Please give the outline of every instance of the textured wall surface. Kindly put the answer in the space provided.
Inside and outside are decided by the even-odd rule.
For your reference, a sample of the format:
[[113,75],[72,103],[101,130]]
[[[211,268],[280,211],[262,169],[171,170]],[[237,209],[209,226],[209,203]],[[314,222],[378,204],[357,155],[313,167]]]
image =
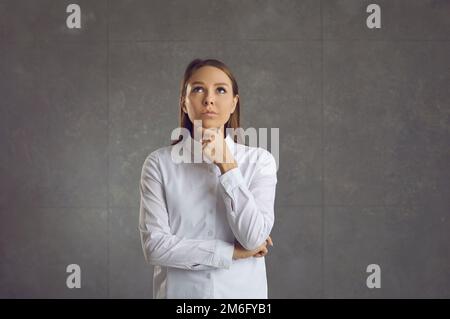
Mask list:
[[[0,0],[0,297],[127,298],[152,298],[152,267],[145,264],[137,227],[139,211],[139,179],[144,158],[153,150],[169,143],[171,130],[177,126],[179,84],[186,65],[192,58],[216,57],[232,67],[240,87],[243,127],[280,127],[280,151],[273,248],[266,258],[270,298],[347,298],[450,297],[450,0],[371,1],[349,0],[155,1],[134,0],[55,1]],[[382,29],[366,28],[366,6],[374,1],[381,6]],[[81,5],[82,29],[66,28],[66,6],[72,2]],[[66,265],[77,263],[82,269],[82,289],[66,288]],[[381,268],[381,288],[368,289],[366,266],[377,263]]]

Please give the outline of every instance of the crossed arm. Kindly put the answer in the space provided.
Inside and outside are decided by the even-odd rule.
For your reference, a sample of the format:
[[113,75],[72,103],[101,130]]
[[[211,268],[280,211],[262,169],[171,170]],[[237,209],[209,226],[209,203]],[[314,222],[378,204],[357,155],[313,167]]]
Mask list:
[[170,230],[163,186],[157,156],[153,153],[145,161],[141,176],[140,191],[141,195],[139,228],[145,259],[151,264],[198,270],[214,268],[230,268],[233,259],[264,256],[268,253],[267,245],[274,245],[269,235],[273,225],[274,217],[273,209],[274,204],[276,180],[276,173],[275,163],[272,156],[267,156],[261,164],[261,169],[256,172],[251,184],[247,186],[238,167],[232,167],[219,177],[221,194],[225,204],[228,222],[236,239],[235,243],[229,243],[218,239],[210,240],[202,240],[181,238],[172,234]]

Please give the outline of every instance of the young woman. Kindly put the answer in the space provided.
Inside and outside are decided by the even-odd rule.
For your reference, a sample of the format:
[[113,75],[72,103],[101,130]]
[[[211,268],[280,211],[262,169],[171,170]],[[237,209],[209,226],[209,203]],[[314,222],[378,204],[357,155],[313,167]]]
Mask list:
[[[205,60],[196,59],[189,64],[185,72],[181,87],[180,102],[180,125],[188,133],[170,146],[163,147],[151,153],[143,164],[140,186],[141,201],[139,227],[144,255],[148,263],[154,265],[153,290],[154,298],[268,298],[265,261],[264,257],[268,252],[268,245],[273,245],[270,234],[274,221],[274,205],[277,179],[275,159],[269,152],[261,148],[238,144],[229,132],[231,128],[238,129],[240,108],[237,82],[227,66],[220,61],[211,59]],[[181,147],[194,160],[196,150],[200,150],[201,161],[185,161],[173,160]]]

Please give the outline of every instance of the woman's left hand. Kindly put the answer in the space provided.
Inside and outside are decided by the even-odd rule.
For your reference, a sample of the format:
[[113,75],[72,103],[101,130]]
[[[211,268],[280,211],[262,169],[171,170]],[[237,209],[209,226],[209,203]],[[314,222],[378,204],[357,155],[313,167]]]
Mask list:
[[228,147],[222,133],[220,129],[215,129],[198,127],[198,132],[202,137],[201,141],[203,150],[203,155],[220,168],[222,174],[231,169],[237,167],[237,163],[232,155],[232,153]]
[[[262,251],[259,252],[252,256],[255,257],[263,257],[267,255],[268,254],[268,250],[266,247],[266,250]],[[269,246],[273,246],[273,242],[270,236],[266,239],[266,244],[267,248]]]

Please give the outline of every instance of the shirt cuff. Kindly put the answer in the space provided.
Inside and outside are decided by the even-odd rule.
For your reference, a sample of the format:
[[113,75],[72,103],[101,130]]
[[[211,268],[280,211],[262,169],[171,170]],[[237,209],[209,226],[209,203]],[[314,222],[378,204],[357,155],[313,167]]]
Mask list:
[[244,183],[244,180],[241,172],[239,168],[240,167],[236,167],[219,176],[219,180],[222,185],[227,193],[231,196],[234,189],[243,183]]
[[227,269],[231,267],[234,250],[234,244],[219,240],[216,241],[214,256],[213,259],[213,264],[218,267],[221,268],[225,268]]

